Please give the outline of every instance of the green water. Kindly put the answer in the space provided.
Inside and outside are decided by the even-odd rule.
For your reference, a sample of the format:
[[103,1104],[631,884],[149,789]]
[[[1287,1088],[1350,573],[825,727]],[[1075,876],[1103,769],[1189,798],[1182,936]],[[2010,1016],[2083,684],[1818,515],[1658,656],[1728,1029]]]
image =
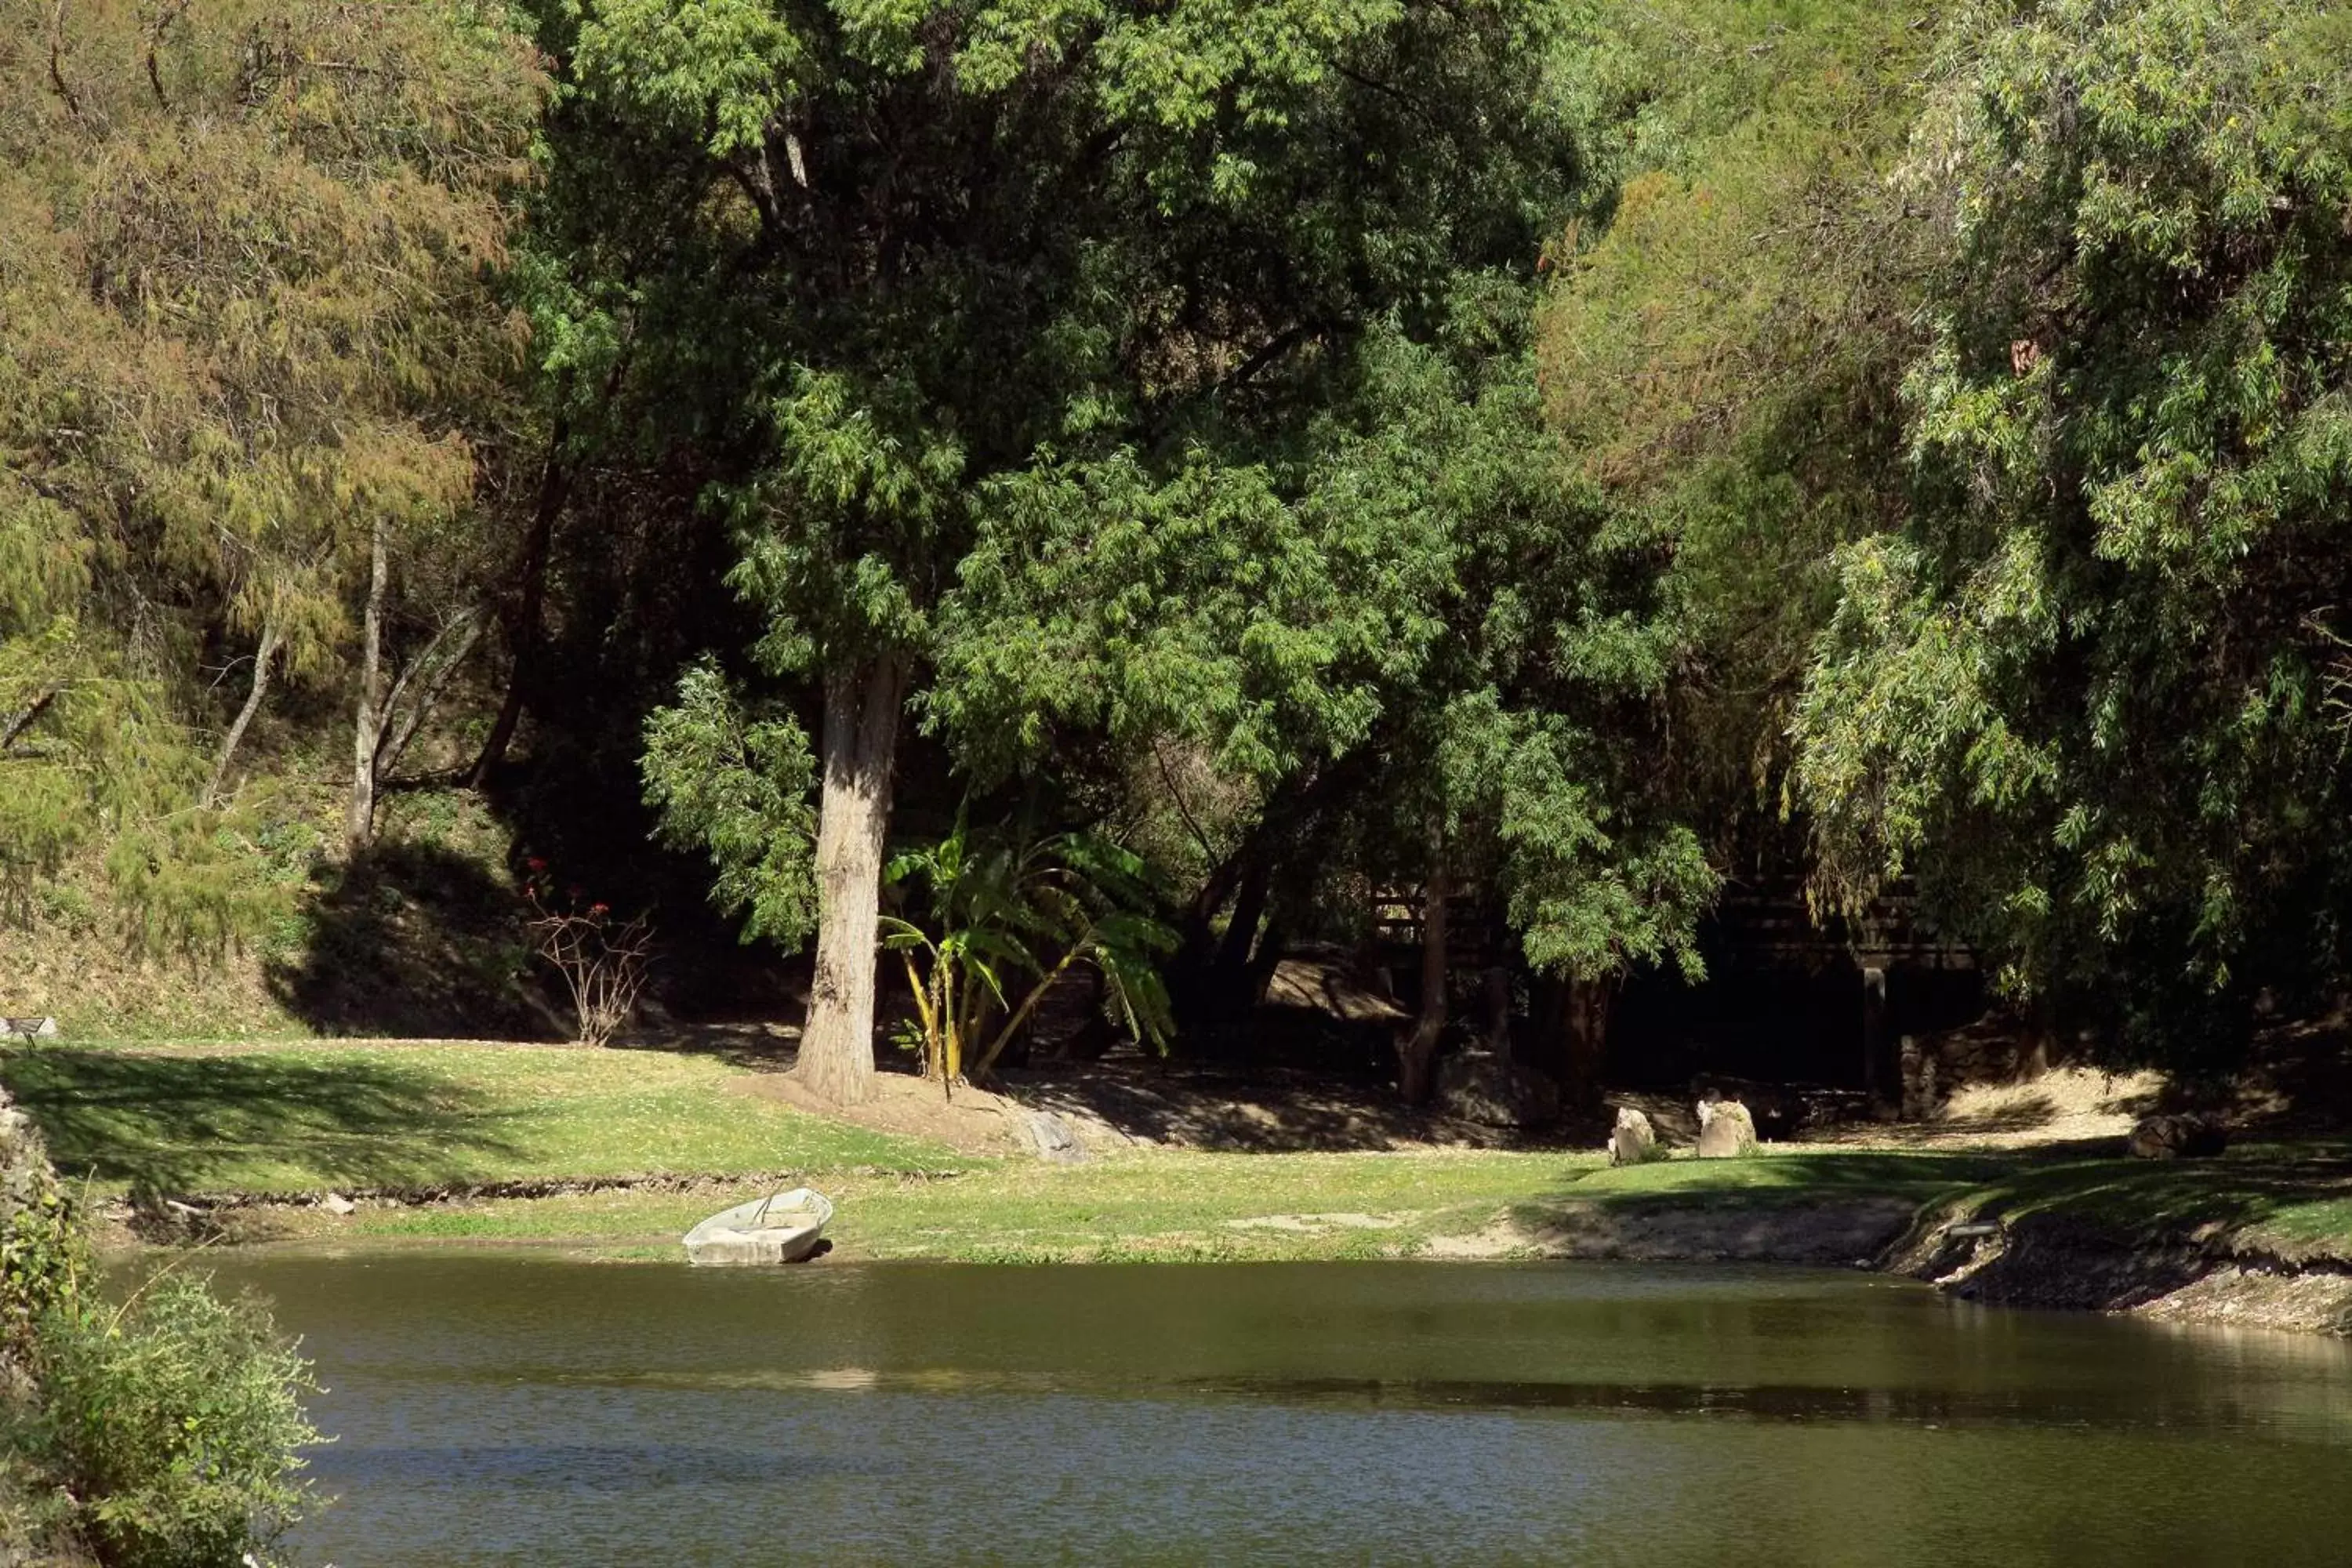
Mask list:
[[2352,1563],[2352,1347],[2332,1341],[1972,1308],[1872,1276],[1596,1265],[1153,1266],[1040,1268],[824,1263],[771,1273],[565,1263],[496,1252],[366,1258],[247,1257],[219,1271],[271,1297],[331,1385],[314,1414],[340,1439],[314,1458],[337,1503],[293,1542],[305,1558],[339,1564],[1132,1563]]

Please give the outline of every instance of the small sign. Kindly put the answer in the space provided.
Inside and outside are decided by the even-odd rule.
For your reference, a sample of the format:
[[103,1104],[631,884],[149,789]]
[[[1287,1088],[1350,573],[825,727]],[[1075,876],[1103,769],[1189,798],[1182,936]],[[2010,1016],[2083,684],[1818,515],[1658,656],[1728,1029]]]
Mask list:
[[34,1017],[0,1017],[0,1036],[32,1037],[55,1037],[58,1032],[54,1016]]

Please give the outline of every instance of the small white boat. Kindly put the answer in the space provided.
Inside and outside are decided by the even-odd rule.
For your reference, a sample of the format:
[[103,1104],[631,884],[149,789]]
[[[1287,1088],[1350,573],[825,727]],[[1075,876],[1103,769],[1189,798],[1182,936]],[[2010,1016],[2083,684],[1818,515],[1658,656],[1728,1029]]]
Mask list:
[[687,1233],[683,1239],[691,1265],[767,1265],[795,1262],[807,1258],[816,1247],[835,1210],[831,1201],[813,1188],[802,1187],[741,1204],[708,1217]]

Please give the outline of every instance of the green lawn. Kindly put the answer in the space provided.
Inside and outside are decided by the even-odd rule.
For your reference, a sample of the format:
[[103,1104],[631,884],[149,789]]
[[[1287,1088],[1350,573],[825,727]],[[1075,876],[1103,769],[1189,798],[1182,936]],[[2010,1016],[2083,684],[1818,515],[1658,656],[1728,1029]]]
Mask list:
[[0,1059],[0,1079],[43,1127],[62,1172],[106,1192],[289,1194],[644,1176],[717,1177],[694,1193],[629,1191],[362,1210],[341,1219],[311,1208],[256,1216],[265,1234],[394,1245],[436,1240],[532,1241],[667,1256],[677,1232],[726,1200],[728,1177],[805,1173],[842,1201],[835,1238],[859,1256],[1025,1259],[1412,1256],[1438,1237],[1476,1235],[1505,1218],[1538,1222],[1549,1206],[1597,1205],[1626,1215],[1893,1198],[1915,1206],[2011,1217],[2064,1216],[2128,1242],[2223,1234],[2286,1254],[2352,1257],[2352,1141],[2242,1145],[2222,1160],[2156,1164],[2063,1150],[1965,1152],[1776,1147],[1746,1161],[1672,1161],[1612,1171],[1595,1154],[1483,1151],[1370,1153],[1125,1152],[1067,1168],[1024,1159],[982,1159],[795,1111],[760,1093],[756,1069],[710,1055],[509,1045],[292,1042],[265,1045],[16,1048]]
[[1769,1145],[1755,1157],[1728,1161],[1703,1161],[1683,1158],[1619,1168],[1599,1167],[1577,1184],[1570,1196],[1612,1203],[1677,1202],[1696,1198],[1756,1205],[1815,1202],[1843,1196],[1900,1196],[1921,1202],[1989,1180],[2017,1167],[2016,1154],[1866,1150],[1828,1146]]
[[303,1044],[164,1049],[45,1046],[15,1049],[0,1059],[0,1080],[41,1126],[59,1171],[105,1190],[298,1193],[355,1187],[421,1187],[521,1180],[850,1169],[944,1170],[965,1163],[947,1150],[803,1114],[747,1091],[755,1075],[709,1057],[536,1046],[453,1044],[384,1046]]
[[[830,1234],[844,1250],[864,1258],[932,1258],[1000,1261],[1370,1258],[1415,1254],[1434,1236],[1477,1231],[1508,1206],[1555,1188],[1598,1158],[1551,1153],[1217,1153],[1150,1150],[1064,1167],[1024,1159],[981,1162],[948,1179],[848,1173],[823,1183],[840,1208]],[[452,1238],[555,1240],[604,1253],[675,1255],[675,1237],[729,1196],[608,1192],[541,1199],[491,1201],[436,1209],[368,1209],[340,1221],[315,1213],[289,1218],[295,1236],[392,1242]]]

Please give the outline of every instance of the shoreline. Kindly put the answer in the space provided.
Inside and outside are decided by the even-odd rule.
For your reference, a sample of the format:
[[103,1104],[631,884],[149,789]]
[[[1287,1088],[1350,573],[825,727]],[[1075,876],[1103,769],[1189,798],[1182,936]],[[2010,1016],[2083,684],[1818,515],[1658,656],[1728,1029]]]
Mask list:
[[[840,1244],[860,1260],[1061,1265],[1220,1261],[1537,1260],[1757,1265],[1860,1269],[1919,1280],[1958,1299],[2009,1307],[2130,1314],[2177,1322],[2352,1337],[2352,1258],[2332,1244],[2288,1249],[2208,1224],[2201,1232],[2124,1229],[2059,1214],[1994,1214],[1982,1189],[1922,1202],[1892,1194],[1780,1195],[1717,1187],[1658,1194],[1625,1193],[1421,1210],[1336,1210],[1233,1215],[1175,1229],[1126,1230],[1100,1222],[1076,1243],[1013,1231],[991,1239],[985,1220],[1003,1209],[984,1170],[866,1170],[551,1180],[334,1195],[341,1213],[321,1194],[217,1194],[135,1220],[120,1199],[108,1205],[107,1249],[117,1256],[189,1252],[192,1241],[243,1252],[405,1253],[510,1248],[604,1260],[656,1261],[674,1257],[682,1218],[744,1190],[813,1176],[845,1194]],[[956,1188],[968,1193],[967,1225],[924,1225],[957,1208]],[[1332,1162],[1443,1160],[1443,1156],[1333,1155]],[[1166,1166],[1167,1156],[1129,1158],[1129,1173]],[[911,1216],[871,1213],[911,1205],[949,1212]],[[1062,1173],[1037,1165],[1013,1173],[1051,1180]]]
[[[799,1103],[774,1058],[479,1042],[284,1042],[223,1049],[53,1045],[0,1055],[7,1091],[40,1128],[66,1183],[122,1247],[164,1243],[525,1246],[600,1258],[670,1258],[691,1225],[747,1195],[809,1184],[835,1197],[837,1257],[1014,1263],[1524,1258],[1768,1263],[1869,1268],[1924,1279],[1968,1300],[2352,1332],[2352,1137],[2245,1131],[2221,1157],[2166,1162],[2121,1157],[2139,1088],[2072,1071],[1956,1103],[1937,1125],[1896,1129],[1839,1125],[1817,1142],[1773,1142],[1737,1160],[1670,1159],[1612,1169],[1591,1138],[1531,1140],[1412,1114],[1364,1089],[1277,1078],[1260,1083],[1105,1068],[941,1099],[899,1074],[875,1104],[846,1114]],[[1049,1110],[1076,1139],[1066,1162],[1020,1152],[1022,1120]],[[1679,1103],[1652,1111],[1677,1143]]]

